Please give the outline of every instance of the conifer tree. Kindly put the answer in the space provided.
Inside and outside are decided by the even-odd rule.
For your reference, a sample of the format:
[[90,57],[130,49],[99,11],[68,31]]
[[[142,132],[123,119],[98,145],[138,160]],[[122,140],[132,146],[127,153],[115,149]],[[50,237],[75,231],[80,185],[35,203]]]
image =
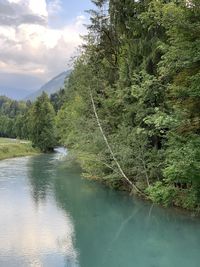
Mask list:
[[44,91],[41,96],[37,98],[36,102],[33,105],[30,111],[29,119],[30,133],[30,138],[32,141],[33,145],[41,149],[41,151],[45,152],[53,150],[56,144],[55,131],[55,112],[47,94]]

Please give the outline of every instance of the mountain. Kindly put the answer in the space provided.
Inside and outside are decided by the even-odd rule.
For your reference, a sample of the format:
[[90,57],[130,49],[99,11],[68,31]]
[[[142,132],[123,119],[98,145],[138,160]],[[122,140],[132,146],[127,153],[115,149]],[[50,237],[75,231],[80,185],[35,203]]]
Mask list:
[[25,100],[29,100],[34,101],[37,97],[41,95],[43,91],[50,95],[56,92],[60,89],[64,87],[64,83],[66,79],[68,79],[69,76],[71,72],[70,70],[65,72],[64,72],[55,77],[45,84],[38,90],[32,94],[26,97]]
[[4,95],[12,99],[17,100],[21,100],[25,98],[26,96],[31,94],[37,90],[41,85],[43,83],[44,83],[41,79],[31,75],[27,74],[6,73],[1,73],[0,71],[0,95]]
[[5,88],[0,88],[0,96],[5,96],[11,99],[16,100],[22,100],[28,93],[27,91],[20,88],[21,89],[17,88],[8,88],[8,86],[5,90]]

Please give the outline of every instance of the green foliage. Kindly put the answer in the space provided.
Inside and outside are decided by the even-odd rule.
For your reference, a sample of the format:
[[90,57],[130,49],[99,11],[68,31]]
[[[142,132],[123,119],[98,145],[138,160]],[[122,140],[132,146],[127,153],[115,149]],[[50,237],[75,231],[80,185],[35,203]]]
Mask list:
[[146,190],[149,196],[149,199],[153,201],[154,203],[161,204],[165,206],[168,206],[173,204],[177,194],[175,188],[172,186],[167,186],[161,182],[157,182],[153,185],[152,185],[148,188]]
[[32,139],[33,146],[37,147],[41,149],[41,151],[45,152],[53,150],[56,144],[56,140],[55,119],[55,113],[52,104],[51,104],[47,94],[43,92],[43,94],[39,97],[38,97],[36,101],[33,105],[30,111],[29,119],[30,135],[31,141]]
[[67,92],[65,102],[59,111],[56,120],[60,141],[70,147],[77,156],[84,170],[85,176],[101,180],[115,187],[128,188],[124,178],[117,167],[101,133],[92,107],[91,98],[92,93],[102,129],[118,162],[129,179],[148,195],[152,201],[166,205],[174,204],[191,209],[198,208],[200,185],[199,171],[200,105],[200,56],[200,18],[200,13],[198,1],[193,1],[189,3],[184,0],[176,1],[155,0],[135,1],[128,0],[122,1],[111,1],[97,0],[93,1],[96,6],[96,10],[90,10],[91,21],[81,54],[76,62],[65,91]]
[[191,189],[185,190],[177,190],[177,193],[175,198],[174,199],[174,205],[185,208],[186,209],[190,210],[194,210],[198,212],[200,211],[199,190],[198,192],[192,188]]
[[56,113],[60,110],[66,99],[66,91],[64,89],[60,89],[59,91],[55,93],[50,95],[50,101],[53,106]]
[[169,142],[169,146],[167,150],[167,156],[166,167],[164,171],[165,177],[171,181],[181,181],[189,183],[193,183],[195,184],[200,182],[200,136],[196,135],[191,135],[184,137],[176,136],[171,136]]
[[27,138],[28,136],[28,132],[26,120],[27,114],[29,107],[29,102],[26,103],[22,101],[17,102],[6,97],[2,96],[0,96],[0,137],[4,137],[17,138],[15,137],[23,138]]

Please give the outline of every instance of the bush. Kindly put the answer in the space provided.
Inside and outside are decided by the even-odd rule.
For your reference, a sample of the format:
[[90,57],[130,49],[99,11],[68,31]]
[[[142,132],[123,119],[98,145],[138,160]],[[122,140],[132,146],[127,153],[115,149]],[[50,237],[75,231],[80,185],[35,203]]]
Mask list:
[[185,208],[183,209],[192,210],[197,210],[199,205],[199,202],[197,194],[194,190],[195,189],[191,189],[189,190],[179,191],[176,198],[175,197],[174,204],[177,206]]
[[150,199],[155,203],[165,205],[163,206],[168,206],[173,204],[173,201],[176,196],[176,192],[175,188],[169,185],[165,185],[161,182],[156,182],[155,184],[146,189],[147,195],[148,193],[149,199]]

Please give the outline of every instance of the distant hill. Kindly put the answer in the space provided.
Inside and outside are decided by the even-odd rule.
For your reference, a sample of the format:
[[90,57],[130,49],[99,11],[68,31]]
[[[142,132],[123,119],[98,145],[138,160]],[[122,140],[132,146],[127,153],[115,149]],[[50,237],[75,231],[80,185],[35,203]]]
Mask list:
[[7,88],[0,88],[0,96],[5,96],[13,100],[21,100],[29,93],[30,95],[30,92],[27,91],[20,88],[21,89],[17,88],[11,88],[5,87]]
[[35,76],[29,75],[30,74],[2,73],[0,71],[0,95],[4,95],[14,100],[23,100],[26,96],[31,94],[36,91],[40,87],[42,83],[44,83],[41,79]]
[[25,100],[29,100],[34,101],[37,97],[41,95],[43,91],[50,95],[58,91],[60,91],[58,90],[64,87],[65,78],[66,80],[69,76],[71,72],[70,70],[65,72],[64,72],[55,77],[45,84],[37,91],[30,95],[25,98]]

